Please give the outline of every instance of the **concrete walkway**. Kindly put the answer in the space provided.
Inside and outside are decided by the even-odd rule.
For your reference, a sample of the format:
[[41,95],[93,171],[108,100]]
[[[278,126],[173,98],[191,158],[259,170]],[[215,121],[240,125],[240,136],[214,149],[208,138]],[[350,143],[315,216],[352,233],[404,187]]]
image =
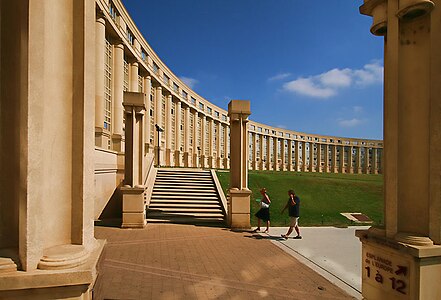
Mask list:
[[359,226],[355,227],[344,228],[326,227],[310,227],[300,228],[302,237],[302,240],[292,239],[296,235],[295,230],[287,241],[279,236],[286,233],[288,229],[287,227],[272,227],[269,234],[259,233],[264,238],[268,238],[275,244],[289,253],[314,270],[353,296],[357,298],[361,299],[361,244],[358,238],[355,237],[355,230],[370,228],[367,226]]
[[[280,247],[291,242],[277,241],[279,247],[275,246],[271,236],[257,234],[250,232],[236,232],[223,228],[167,224],[150,224],[144,229],[135,230],[106,227],[95,227],[96,238],[108,240],[98,268],[99,275],[94,288],[94,299],[275,299],[353,299],[353,297],[298,260]],[[302,242],[306,243],[311,235],[305,230]]]

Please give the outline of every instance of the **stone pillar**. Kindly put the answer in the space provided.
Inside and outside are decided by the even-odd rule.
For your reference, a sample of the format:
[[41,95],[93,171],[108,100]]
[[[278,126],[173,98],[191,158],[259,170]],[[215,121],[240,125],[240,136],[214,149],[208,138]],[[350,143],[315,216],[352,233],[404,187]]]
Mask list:
[[366,147],[363,149],[365,150],[364,155],[365,156],[364,159],[364,172],[365,174],[369,174],[370,172],[370,160],[369,149],[370,148]]
[[[186,106],[184,110],[184,159],[183,157],[184,163],[184,167],[190,167],[190,150],[189,152],[190,146],[190,107]],[[195,145],[195,143],[193,140],[193,145]]]
[[286,169],[286,165],[285,152],[285,139],[281,139],[280,141],[281,149],[281,160],[280,169],[281,171],[285,171]]
[[132,62],[130,65],[130,75],[129,90],[132,92],[141,92],[143,91],[139,91],[138,77],[139,67],[138,62]]
[[322,152],[321,148],[321,144],[319,143],[316,144],[317,150],[317,157],[316,172],[322,172],[322,164],[321,166],[322,161],[322,157],[321,152]]
[[306,142],[302,142],[302,171],[305,172],[307,171],[307,163],[306,146]]
[[314,172],[314,145],[311,141],[309,144],[309,170],[310,172]]
[[329,144],[325,144],[324,147],[324,171],[325,173],[329,173],[330,169],[329,164]]
[[377,148],[372,148],[372,168],[371,166],[372,170],[372,174],[378,174],[378,170],[377,157]]
[[200,164],[201,168],[206,168],[207,166],[206,161],[207,163],[206,147],[209,145],[206,145],[206,134],[207,128],[206,116],[207,115],[203,114],[201,116],[201,142],[200,149],[201,147]]
[[164,150],[161,144],[161,134],[163,134],[163,132],[158,132],[158,128],[160,128],[160,130],[164,131],[164,128],[161,128],[162,120],[162,88],[163,87],[160,86],[156,87],[155,98],[155,129],[156,131],[154,135],[154,142],[156,161],[157,166],[160,166],[164,164]]
[[345,147],[343,144],[341,147],[340,145],[339,158],[339,164],[340,162],[339,171],[341,173],[345,173]]
[[145,153],[149,153],[154,150],[154,146],[150,143],[151,129],[150,123],[153,116],[150,115],[151,106],[150,99],[152,85],[151,84],[151,78],[152,77],[148,76],[144,78],[144,92],[146,95],[147,99],[145,104],[146,106],[146,113],[144,118],[145,126],[144,125],[145,131],[145,139],[144,137],[145,145]]
[[293,171],[292,154],[292,142],[294,142],[290,139],[286,142],[288,143],[287,148],[288,146],[288,171]]
[[145,188],[144,183],[145,177],[144,154],[144,138],[145,134],[144,129],[144,119],[146,95],[142,93],[132,92],[124,92],[124,105],[126,117],[125,144],[125,160],[124,185],[121,189],[123,197],[122,228],[143,228],[146,224],[144,194]]
[[[356,232],[362,243],[362,288],[363,298],[372,299],[441,299],[441,245],[441,113],[441,0],[425,1],[419,0],[403,1],[366,1],[359,11],[374,17],[373,33],[385,35],[384,82],[384,199],[385,214],[384,227]],[[380,268],[385,262],[377,266],[370,261],[378,262],[384,260],[393,269],[389,274]],[[380,19],[388,30],[375,31]],[[384,284],[379,284],[374,278],[385,277]]]
[[263,134],[259,134],[259,147],[260,147],[259,151],[260,155],[259,166],[259,170],[265,170],[265,162],[263,161],[264,157],[264,141]]
[[176,111],[175,112],[175,142],[174,161],[174,165],[178,167],[182,167],[181,143],[181,131],[184,129],[181,129],[181,101],[178,99],[175,106]]
[[273,170],[278,171],[279,171],[280,167],[278,160],[278,150],[279,142],[277,137],[273,137]]
[[229,150],[228,143],[229,139],[228,130],[229,126],[227,125],[225,125],[224,136],[224,162],[223,167],[226,169],[230,168],[229,167],[229,161],[230,161],[228,157],[228,148]]
[[113,114],[113,132],[112,136],[113,150],[119,152],[123,151],[123,97],[124,66],[124,45],[120,42],[114,46],[114,62],[113,83],[114,81],[113,90],[113,103],[114,107]]
[[251,192],[248,188],[248,127],[248,116],[251,114],[250,109],[250,101],[232,100],[228,106],[228,113],[230,120],[231,131],[230,152],[231,158],[230,181],[230,200],[228,204],[228,214],[229,224],[231,228],[250,228],[250,198]]
[[197,167],[196,168],[200,167],[199,157],[200,153],[200,145],[198,145],[199,128],[198,121],[199,116],[197,111],[194,111],[193,134],[193,162],[192,160],[193,167]]
[[104,96],[105,78],[104,70],[105,62],[105,20],[104,16],[102,12],[97,12],[97,17],[95,25],[95,95],[95,145],[102,148],[107,148],[107,142],[103,135],[104,127],[104,118],[105,100]]
[[295,171],[298,172],[301,170],[300,167],[300,149],[299,145],[300,141],[295,141]]
[[356,149],[356,172],[357,174],[361,174],[362,172],[361,155],[361,146],[357,146]]
[[348,173],[352,174],[354,173],[353,162],[353,146],[349,146],[348,149],[348,155],[347,162],[348,160],[347,171]]
[[1,31],[1,46],[0,61],[0,165],[2,170],[0,180],[0,299],[54,299],[58,298],[81,299],[91,299],[92,288],[97,274],[96,265],[103,246],[94,239],[94,139],[96,94],[95,89],[95,3],[91,1],[53,1],[49,4],[30,1],[1,1],[0,7]]
[[266,151],[267,153],[266,170],[272,170],[271,159],[271,138],[268,134],[266,137]]
[[221,126],[222,126],[220,122],[218,121],[215,122],[217,130],[216,139],[216,168],[222,168],[221,155],[221,134],[222,136]]
[[337,146],[335,145],[331,145],[331,172],[334,173],[338,173],[337,162]]
[[208,122],[208,129],[207,127],[208,133],[208,144],[207,146],[209,151],[208,152],[207,165],[209,168],[213,168],[214,166],[214,162],[213,164],[214,158],[214,151],[213,147],[214,135],[214,121],[211,117]]
[[165,162],[166,166],[172,166],[172,160],[173,162],[172,156],[173,152],[172,145],[171,140],[172,142],[172,119],[171,115],[172,103],[172,95],[168,95],[166,96],[166,100],[165,111],[166,109],[165,118],[165,148],[166,146],[165,153]]

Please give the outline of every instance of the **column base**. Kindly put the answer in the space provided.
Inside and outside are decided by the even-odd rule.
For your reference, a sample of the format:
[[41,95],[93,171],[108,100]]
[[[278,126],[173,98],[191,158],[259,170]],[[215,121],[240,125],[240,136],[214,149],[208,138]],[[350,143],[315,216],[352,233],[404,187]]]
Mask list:
[[105,244],[105,240],[98,240],[94,249],[88,252],[87,258],[84,263],[77,267],[66,270],[39,270],[26,272],[22,271],[11,272],[6,274],[0,274],[0,298],[3,299],[63,299],[67,298],[72,299],[92,299],[92,289],[98,274],[97,270],[98,261]]
[[251,191],[247,189],[239,190],[234,188],[229,190],[230,195],[230,199],[228,205],[228,223],[231,228],[240,229],[251,229],[250,220],[250,199]]
[[[365,299],[441,299],[441,286],[439,282],[441,278],[441,245],[434,245],[428,237],[415,237],[408,234],[399,234],[394,239],[386,238],[384,234],[381,230],[373,230],[360,230],[356,231],[356,235],[362,243],[362,294]],[[402,241],[419,242],[423,243],[420,245],[410,244]]]
[[18,253],[19,252],[13,249],[0,249],[0,275],[6,273],[8,273],[17,271],[17,265],[19,262]]
[[230,168],[229,164],[229,160],[228,158],[224,158],[223,161],[223,167],[224,169],[228,169]]
[[199,158],[197,154],[194,154],[193,156],[193,160],[192,165],[193,167],[198,168],[200,167]]
[[179,167],[183,166],[182,165],[181,152],[179,150],[175,150],[174,155],[174,166]]
[[145,187],[133,187],[125,186],[120,188],[123,195],[123,202],[122,223],[121,228],[144,228],[146,225],[145,200],[144,197]]
[[185,167],[190,167],[190,154],[188,152],[184,152],[183,159],[184,168]]
[[47,270],[53,270],[68,269],[76,267],[86,263],[89,253],[82,245],[65,244],[52,247],[44,250],[44,255],[40,260],[38,264],[38,269]]
[[165,165],[168,166],[172,166],[172,150],[170,149],[166,149],[165,154]]
[[200,159],[199,163],[201,168],[206,168],[207,164],[206,166],[207,157],[205,155],[201,155],[200,158]]
[[122,135],[118,134],[113,134],[112,137],[112,150],[116,151],[117,152],[123,152],[124,150],[124,145],[122,137]]

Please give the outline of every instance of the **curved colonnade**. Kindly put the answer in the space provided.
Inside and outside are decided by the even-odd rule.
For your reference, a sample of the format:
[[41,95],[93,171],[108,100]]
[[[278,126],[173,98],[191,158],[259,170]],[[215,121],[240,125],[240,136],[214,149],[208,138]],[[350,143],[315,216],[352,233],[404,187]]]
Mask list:
[[[212,168],[229,168],[229,122],[226,110],[214,105],[194,92],[179,79],[159,58],[145,40],[128,14],[120,0],[96,0],[97,13],[96,18],[96,88],[95,139],[96,147],[120,153],[124,151],[124,122],[123,103],[124,91],[144,93],[148,98],[146,102],[145,140],[146,153],[154,153],[157,164],[163,166]],[[379,140],[372,140],[314,135],[276,128],[249,120],[249,168],[256,170],[277,170],[346,173],[367,173],[377,174],[382,172],[382,156],[383,142]]]

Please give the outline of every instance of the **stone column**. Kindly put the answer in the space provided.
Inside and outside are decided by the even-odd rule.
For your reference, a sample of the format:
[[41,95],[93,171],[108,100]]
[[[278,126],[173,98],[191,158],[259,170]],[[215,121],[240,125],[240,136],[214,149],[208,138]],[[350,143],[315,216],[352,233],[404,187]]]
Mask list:
[[365,156],[364,161],[364,172],[365,174],[369,174],[370,172],[370,160],[369,149],[370,148],[366,147],[363,149],[365,150],[364,155]]
[[194,142],[193,147],[193,167],[197,167],[196,168],[200,167],[200,163],[199,159],[200,155],[201,147],[202,146],[198,145],[199,130],[199,124],[198,120],[199,116],[197,111],[195,111],[194,114],[194,118],[193,137]]
[[132,62],[130,65],[130,71],[129,69],[130,75],[129,90],[132,92],[141,92],[143,91],[139,91],[138,76],[139,70],[139,66],[138,62]]
[[224,162],[223,167],[226,169],[230,168],[229,167],[229,161],[230,161],[228,157],[228,148],[229,150],[228,144],[229,138],[228,134],[228,130],[229,126],[227,125],[225,125],[224,136]]
[[329,173],[330,169],[329,164],[329,144],[324,144],[324,171],[325,173]]
[[215,122],[217,130],[216,139],[216,167],[220,169],[221,167],[222,169],[221,154],[221,137],[222,133],[221,128],[221,123],[218,121]]
[[257,170],[257,134],[255,133],[251,133],[251,137],[252,137],[251,141],[250,141],[252,145],[252,156],[251,169],[253,170]]
[[356,172],[357,174],[361,174],[362,172],[361,155],[361,146],[357,146],[356,149]]
[[343,144],[341,147],[340,145],[339,158],[340,165],[339,168],[339,172],[341,173],[345,173],[345,147]]
[[337,162],[337,146],[335,145],[331,145],[331,172],[334,173],[338,173]]
[[[184,110],[184,160],[184,167],[190,167],[190,153],[189,148],[190,150],[190,107],[186,106]],[[195,143],[193,140],[193,145],[195,145]]]
[[288,171],[293,171],[292,154],[292,142],[294,142],[290,139],[289,138],[287,142],[288,144]]
[[231,131],[230,152],[231,158],[230,181],[230,200],[228,204],[228,215],[229,223],[231,228],[250,228],[250,198],[251,192],[248,188],[248,131],[247,124],[250,113],[250,101],[232,100],[228,106],[228,113],[230,120]]
[[322,161],[322,157],[321,152],[322,152],[321,148],[321,144],[319,143],[316,144],[317,150],[317,157],[316,172],[322,172],[322,164],[321,166]]
[[348,161],[347,172],[351,174],[355,173],[354,172],[353,163],[353,146],[349,146],[348,149],[348,159],[347,159]]
[[162,120],[162,88],[163,87],[159,86],[157,88],[156,86],[155,99],[155,129],[156,131],[154,135],[154,143],[155,151],[154,151],[156,158],[156,163],[159,167],[160,166],[164,164],[164,150],[161,144],[161,134],[163,134],[163,132],[158,132],[158,128],[160,128],[160,130],[164,131],[164,128],[161,128]]
[[377,148],[372,148],[372,165],[371,169],[372,169],[371,173],[374,174],[378,174],[378,169],[377,165],[378,167],[377,160]]
[[154,117],[150,115],[151,106],[150,99],[152,84],[151,86],[151,78],[152,77],[148,76],[144,78],[144,93],[146,97],[146,113],[144,118],[145,126],[144,125],[145,131],[145,139],[144,137],[145,145],[145,151],[146,153],[150,153],[154,148],[150,141],[151,131],[151,125],[150,127],[151,118],[153,118]]
[[1,33],[0,72],[0,165],[3,169],[0,178],[0,298],[13,299],[54,299],[59,298],[88,299],[92,297],[92,287],[97,275],[96,265],[104,244],[94,239],[94,142],[96,92],[95,87],[95,3],[91,1],[53,1],[49,4],[38,2],[18,0],[14,1],[2,1],[0,5]]
[[285,157],[286,153],[285,148],[285,139],[281,139],[280,146],[281,144],[281,160],[280,169],[281,171],[285,171],[286,169],[286,161]]
[[145,94],[134,92],[124,92],[124,105],[126,117],[125,146],[125,166],[124,185],[121,189],[123,197],[122,228],[143,228],[146,224],[144,194],[145,188],[144,183],[145,177],[144,154],[144,135],[145,137],[144,127],[145,99]]
[[205,140],[206,136],[207,124],[206,123],[206,116],[207,115],[203,114],[201,116],[201,142],[200,149],[201,147],[200,164],[201,168],[206,168],[207,164],[206,163],[208,159],[207,160],[206,149],[207,145]]
[[295,171],[298,172],[301,170],[300,167],[300,144],[299,146],[300,141],[295,141]]
[[114,45],[114,62],[113,83],[114,81],[113,90],[113,103],[114,107],[113,114],[113,132],[112,136],[113,150],[119,152],[123,152],[123,92],[124,70],[124,46],[122,42],[117,43],[119,44]]
[[277,137],[273,137],[273,153],[274,151],[273,158],[273,170],[278,171],[279,171],[280,167],[278,160],[278,148],[279,144],[278,139]]
[[105,24],[106,24],[103,12],[97,12],[97,17],[95,25],[95,87],[96,85],[95,92],[95,145],[102,148],[107,148],[107,140],[103,137],[104,125],[104,117],[105,101],[104,97],[105,77],[104,71],[105,61]]
[[182,102],[178,99],[175,105],[175,142],[174,161],[174,165],[178,167],[182,167],[181,143],[182,138],[181,137],[181,131],[184,129],[181,129],[181,108]]
[[171,94],[166,96],[166,100],[165,111],[166,109],[165,118],[165,148],[166,146],[165,153],[165,162],[166,166],[172,166],[172,160],[173,162],[172,156],[173,152],[172,145],[171,140],[172,142],[172,119],[171,115],[172,103],[172,96]]
[[208,145],[207,145],[209,152],[208,151],[207,165],[209,168],[213,168],[214,166],[213,159],[214,161],[214,151],[213,147],[214,135],[214,121],[211,117],[208,122],[208,129],[207,127],[208,133]]
[[314,145],[311,141],[309,144],[309,154],[310,152],[309,159],[309,170],[310,172],[314,172]]
[[[441,276],[441,125],[441,22],[441,1],[366,1],[359,10],[364,14],[373,16],[374,25],[371,29],[373,33],[385,35],[384,84],[384,199],[385,214],[384,228],[374,228],[356,233],[362,243],[362,261],[363,265],[362,292],[364,298],[389,299],[395,298],[414,299],[439,299],[441,295],[441,286],[438,281]],[[380,269],[368,264],[368,255],[376,260],[387,259],[392,271],[389,275]],[[366,274],[367,268],[389,280],[387,288],[376,283],[375,278]],[[380,19],[388,30],[375,31]]]
[[264,157],[264,141],[263,134],[259,134],[259,147],[260,147],[259,151],[260,155],[259,166],[259,170],[265,170],[265,162],[263,161]]
[[272,170],[271,159],[271,137],[268,135],[266,135],[266,151],[267,153],[266,170]]
[[306,146],[306,142],[302,142],[302,171],[305,172],[307,171],[307,163]]

